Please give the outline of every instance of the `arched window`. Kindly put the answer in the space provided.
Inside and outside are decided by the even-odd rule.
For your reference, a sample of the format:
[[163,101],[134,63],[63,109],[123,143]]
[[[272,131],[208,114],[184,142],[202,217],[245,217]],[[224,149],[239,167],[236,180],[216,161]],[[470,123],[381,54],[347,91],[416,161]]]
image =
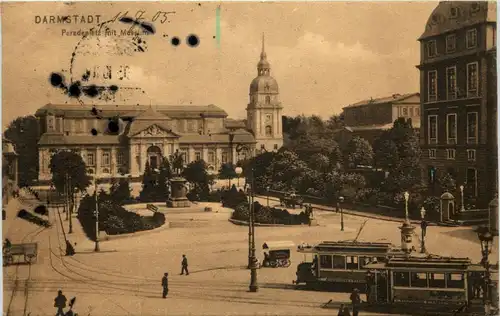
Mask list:
[[266,136],[272,136],[272,127],[269,125],[265,127],[265,132]]
[[266,104],[270,104],[271,99],[270,96],[266,96],[265,98],[265,102]]

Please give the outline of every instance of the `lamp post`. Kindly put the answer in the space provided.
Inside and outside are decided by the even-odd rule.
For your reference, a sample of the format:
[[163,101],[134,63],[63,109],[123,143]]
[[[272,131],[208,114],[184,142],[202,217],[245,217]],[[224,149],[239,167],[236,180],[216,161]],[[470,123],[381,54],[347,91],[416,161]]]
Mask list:
[[341,220],[341,231],[344,231],[344,223],[343,212],[343,208],[341,204],[342,202],[343,204],[344,198],[345,197],[340,196],[338,200],[339,200],[339,204]]
[[406,190],[406,192],[404,192],[405,204],[405,217],[406,221],[409,221],[408,203],[409,199],[409,194]]
[[464,200],[464,187],[463,185],[459,185],[461,186],[459,187],[461,192],[461,207],[460,211],[463,212],[465,211]]
[[255,229],[254,231],[255,223],[254,200],[255,181],[254,180],[254,170],[252,167],[251,172],[251,190],[250,195],[251,193],[250,216],[249,225],[251,228],[249,229],[250,235],[250,250],[249,265],[251,272],[251,278],[249,288],[249,292],[258,292],[257,271],[257,260],[255,254]]
[[94,174],[94,184],[95,192],[94,190],[95,198],[95,203],[96,229],[96,234],[95,247],[94,251],[97,252],[101,251],[100,250],[99,243],[99,214],[98,195],[98,189],[97,178],[97,174]]
[[269,207],[269,198],[270,186],[268,186],[266,187],[267,197],[267,207]]
[[484,298],[483,298],[486,315],[489,315],[489,311],[491,310],[491,300],[496,298],[492,297],[490,269],[489,260],[489,253],[492,241],[493,241],[493,235],[490,233],[489,228],[485,227],[478,229],[477,233],[481,244],[482,259],[482,263],[486,270],[484,280],[485,283]]
[[421,223],[421,235],[422,233],[421,242],[421,253],[426,253],[425,242],[425,237],[426,233],[427,223],[424,218],[425,218],[426,211],[424,207],[422,207],[420,211],[421,215],[422,222]]

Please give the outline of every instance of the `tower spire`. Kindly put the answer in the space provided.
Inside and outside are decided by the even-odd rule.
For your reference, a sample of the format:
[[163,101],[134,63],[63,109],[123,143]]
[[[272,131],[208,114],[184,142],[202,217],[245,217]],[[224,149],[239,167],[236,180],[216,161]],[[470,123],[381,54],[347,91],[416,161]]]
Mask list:
[[262,36],[262,47],[261,56],[261,60],[265,60],[267,57],[265,50],[265,34],[263,31]]

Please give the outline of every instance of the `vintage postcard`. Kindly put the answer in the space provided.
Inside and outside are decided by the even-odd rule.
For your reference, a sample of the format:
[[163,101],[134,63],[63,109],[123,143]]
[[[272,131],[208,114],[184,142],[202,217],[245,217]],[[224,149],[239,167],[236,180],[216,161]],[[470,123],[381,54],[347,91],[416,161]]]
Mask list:
[[498,261],[497,15],[496,2],[468,1],[380,2],[5,2],[1,4],[2,196],[3,316],[243,315],[498,315]]

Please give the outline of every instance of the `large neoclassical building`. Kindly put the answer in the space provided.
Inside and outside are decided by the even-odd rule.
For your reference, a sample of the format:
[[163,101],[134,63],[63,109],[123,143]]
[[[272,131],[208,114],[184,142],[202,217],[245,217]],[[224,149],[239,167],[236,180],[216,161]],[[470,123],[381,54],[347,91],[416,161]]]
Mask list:
[[[247,107],[247,119],[239,121],[230,119],[224,110],[212,104],[204,106],[167,106],[163,105],[135,106],[108,105],[104,106],[96,106],[98,112],[93,111],[91,106],[46,104],[34,114],[39,118],[42,133],[39,143],[39,180],[43,182],[51,178],[49,164],[51,155],[59,150],[73,150],[81,155],[90,173],[102,178],[110,178],[120,173],[130,174],[134,178],[142,176],[147,160],[153,168],[158,167],[163,157],[168,157],[177,151],[183,154],[185,164],[200,158],[207,162],[211,170],[217,171],[223,163],[233,162],[250,157],[257,152],[278,150],[283,144],[282,123],[282,108],[279,98],[278,82],[270,76],[270,66],[265,52],[263,39],[257,77],[250,83],[249,100]],[[121,123],[118,131],[110,131],[109,118],[119,118]]]

